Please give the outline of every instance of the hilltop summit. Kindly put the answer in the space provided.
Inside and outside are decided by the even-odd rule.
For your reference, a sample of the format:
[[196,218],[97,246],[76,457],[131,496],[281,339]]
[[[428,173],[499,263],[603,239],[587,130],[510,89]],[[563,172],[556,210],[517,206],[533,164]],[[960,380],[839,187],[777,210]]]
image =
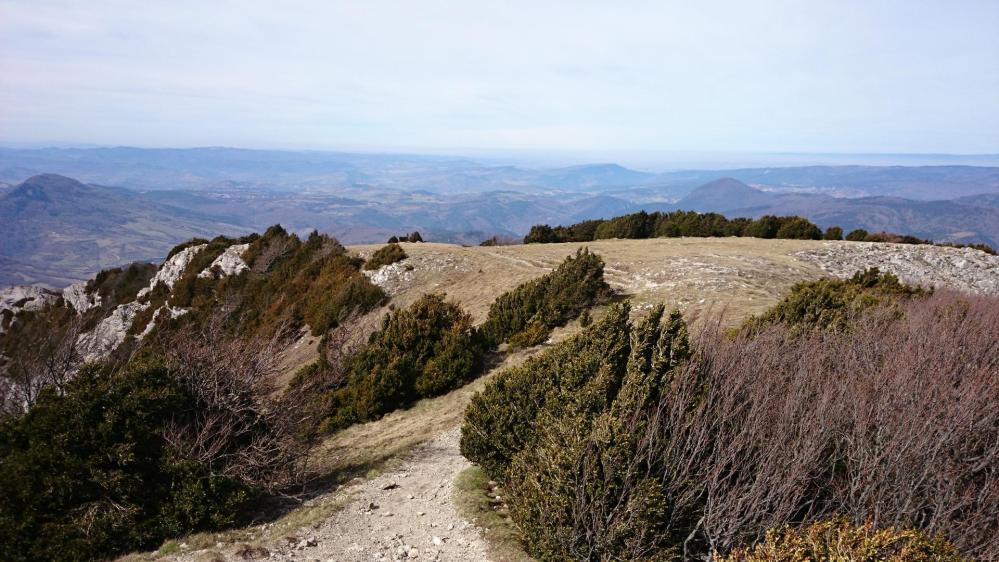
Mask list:
[[735,209],[744,209],[772,203],[772,196],[758,189],[753,188],[738,180],[730,177],[726,177],[705,184],[697,188],[678,202],[679,208],[687,210],[723,212]]

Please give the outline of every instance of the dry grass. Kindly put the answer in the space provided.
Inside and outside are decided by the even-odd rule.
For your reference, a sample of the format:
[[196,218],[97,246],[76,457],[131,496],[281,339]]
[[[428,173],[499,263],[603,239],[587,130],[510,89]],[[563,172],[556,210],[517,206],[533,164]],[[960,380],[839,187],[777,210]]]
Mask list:
[[[820,247],[821,241],[765,240],[749,238],[672,238],[643,240],[604,240],[585,243],[543,244],[490,247],[465,247],[436,243],[402,244],[409,257],[405,263],[414,267],[411,271],[401,270],[399,281],[390,284],[396,306],[406,306],[425,292],[441,290],[469,311],[477,323],[483,321],[492,302],[502,293],[548,272],[580,247],[587,246],[606,261],[606,278],[614,289],[632,299],[637,313],[654,304],[660,303],[679,308],[688,316],[724,308],[730,324],[735,325],[748,315],[760,313],[772,305],[796,282],[821,277],[824,273],[816,266],[794,257],[792,253]],[[364,256],[380,246],[367,245],[349,247]]]
[[489,544],[491,559],[497,562],[530,562],[534,560],[523,549],[519,532],[506,511],[501,499],[496,497],[500,491],[495,482],[491,482],[483,470],[475,465],[459,474],[455,484],[456,491],[455,500],[458,509],[462,516],[482,528],[484,537]]

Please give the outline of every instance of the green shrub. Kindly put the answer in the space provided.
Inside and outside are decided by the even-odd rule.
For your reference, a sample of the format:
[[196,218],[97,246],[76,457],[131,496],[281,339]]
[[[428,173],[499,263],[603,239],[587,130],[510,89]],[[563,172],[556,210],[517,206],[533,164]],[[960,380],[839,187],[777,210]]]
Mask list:
[[344,385],[325,394],[328,416],[323,430],[334,431],[355,423],[371,420],[399,408],[405,407],[420,399],[443,394],[468,382],[480,373],[487,346],[472,324],[471,317],[457,305],[446,301],[442,295],[426,294],[406,309],[392,311],[384,318],[381,330],[372,334],[368,342],[352,360],[351,370]]
[[781,218],[771,215],[765,215],[751,222],[746,228],[744,232],[744,236],[768,239],[776,238],[782,224]]
[[521,331],[510,337],[508,341],[511,349],[527,348],[542,344],[547,341],[551,333],[551,329],[541,322],[536,320],[531,322]]
[[857,241],[861,242],[866,241],[869,234],[866,230],[859,228],[851,231],[847,234],[845,240],[850,241]]
[[535,243],[580,242],[595,241],[597,229],[607,221],[600,219],[583,221],[566,227],[560,226],[553,228],[547,225],[534,225],[524,240],[524,244]]
[[612,238],[633,239],[642,239],[651,237],[654,233],[656,217],[643,211],[604,221],[595,228],[594,239],[608,239]]
[[823,240],[830,240],[837,241],[843,239],[843,231],[841,227],[836,226],[832,226],[827,228],[823,235]]
[[553,227],[546,225],[536,225],[531,227],[529,233],[525,236],[524,241],[525,244],[538,243],[549,243],[560,242],[564,241],[556,238]]
[[135,262],[123,268],[114,268],[101,271],[92,279],[87,282],[85,290],[89,295],[98,295],[100,299],[100,313],[94,314],[88,314],[88,318],[93,317],[91,324],[104,317],[111,310],[119,305],[135,300],[137,294],[142,288],[147,287],[157,270],[157,266],[150,263]]
[[[656,237],[752,237],[771,239],[839,240],[843,238],[843,229],[837,226],[830,227],[823,233],[814,223],[800,216],[782,216],[766,215],[754,220],[747,218],[737,218],[729,219],[719,213],[702,213],[691,211],[654,212],[640,212],[608,219],[589,220],[567,226],[534,225],[522,241],[526,244],[538,243],[585,242],[608,238],[641,239]],[[887,233],[870,234],[861,228],[848,233],[846,239],[852,241],[878,241],[917,244],[932,244],[933,242],[912,236]],[[967,245],[988,252],[991,248],[984,245]]]
[[776,238],[781,239],[817,240],[822,237],[822,233],[817,226],[806,219],[796,216],[785,218],[776,233]]
[[231,525],[254,491],[238,481],[213,473],[210,467],[182,457],[163,437],[169,424],[183,423],[196,415],[194,400],[159,363],[140,360],[120,370],[93,366],[84,368],[60,396],[46,388],[34,407],[23,417],[0,424],[0,531],[0,559],[11,561],[102,559],[134,549],[155,547],[166,537]]
[[607,221],[601,219],[589,220],[574,224],[568,227],[560,227],[563,231],[555,234],[560,237],[560,241],[569,242],[583,242],[595,240],[597,229]]
[[730,220],[718,213],[700,213],[692,211],[675,211],[667,213],[654,213],[657,217],[654,235],[661,237],[708,237],[743,236],[746,228],[752,221],[746,218],[736,218]]
[[521,285],[497,298],[491,306],[487,319],[482,327],[482,332],[489,343],[495,346],[505,341],[516,342],[522,345],[531,345],[545,341],[553,328],[563,325],[605,298],[609,293],[609,287],[603,279],[603,262],[601,258],[585,249],[579,249],[574,256],[570,256],[549,274]]
[[488,383],[483,391],[474,396],[466,412],[465,423],[462,428],[461,447],[462,454],[482,467],[493,479],[505,479],[507,469],[514,455],[533,439],[535,428],[535,421],[548,402],[560,400],[586,384],[604,364],[614,372],[619,372],[627,360],[629,331],[627,326],[629,307],[621,305],[613,307],[601,321],[595,323],[580,334],[549,348],[541,355],[533,357],[521,366],[504,371]]
[[389,243],[373,253],[369,260],[364,265],[364,270],[376,270],[383,266],[398,262],[409,257],[398,243]]
[[864,310],[889,303],[897,299],[925,295],[926,291],[918,287],[912,287],[901,283],[895,275],[889,272],[882,273],[877,267],[855,273],[850,279],[826,279],[802,282],[793,286],[789,294],[776,305],[761,315],[749,319],[745,325],[751,330],[758,330],[768,325],[781,323],[796,327],[836,330],[846,329],[851,319]]
[[960,562],[964,560],[953,545],[940,536],[932,536],[913,529],[876,529],[870,524],[856,525],[845,519],[817,522],[798,529],[769,530],[762,542],[750,548],[737,549],[727,556],[714,558],[716,562],[797,562],[805,560],[813,561],[888,562]]
[[[677,539],[662,531],[669,511],[649,466],[637,466],[632,463],[639,446],[641,420],[630,413],[656,403],[669,383],[671,371],[689,355],[686,328],[678,312],[665,318],[662,307],[655,308],[640,326],[628,325],[628,306],[615,306],[604,320],[522,367],[502,373],[470,404],[462,431],[461,449],[465,456],[480,464],[493,478],[506,482],[509,508],[533,554],[543,560],[586,559],[643,559],[650,544],[666,544]],[[657,550],[656,557],[667,559],[671,549]]]

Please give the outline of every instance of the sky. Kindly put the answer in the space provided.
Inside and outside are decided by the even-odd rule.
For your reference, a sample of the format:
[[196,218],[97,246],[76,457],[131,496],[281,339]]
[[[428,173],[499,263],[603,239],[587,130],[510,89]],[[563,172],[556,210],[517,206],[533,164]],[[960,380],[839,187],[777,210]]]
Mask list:
[[435,152],[584,151],[592,154],[663,151],[999,154],[999,1],[770,0],[615,2],[564,1],[320,1],[0,0],[0,142],[26,144],[65,143],[144,146],[230,146],[261,148]]

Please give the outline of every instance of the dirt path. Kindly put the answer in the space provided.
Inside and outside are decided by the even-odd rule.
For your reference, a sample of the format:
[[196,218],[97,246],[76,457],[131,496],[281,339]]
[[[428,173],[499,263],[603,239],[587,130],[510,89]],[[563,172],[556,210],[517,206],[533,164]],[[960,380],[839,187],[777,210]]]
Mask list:
[[293,544],[271,550],[271,560],[311,560],[345,562],[380,560],[488,561],[485,543],[478,529],[460,516],[452,499],[456,475],[471,464],[460,454],[458,447],[459,429],[455,428],[416,448],[398,468],[345,490],[351,497],[350,503]]

